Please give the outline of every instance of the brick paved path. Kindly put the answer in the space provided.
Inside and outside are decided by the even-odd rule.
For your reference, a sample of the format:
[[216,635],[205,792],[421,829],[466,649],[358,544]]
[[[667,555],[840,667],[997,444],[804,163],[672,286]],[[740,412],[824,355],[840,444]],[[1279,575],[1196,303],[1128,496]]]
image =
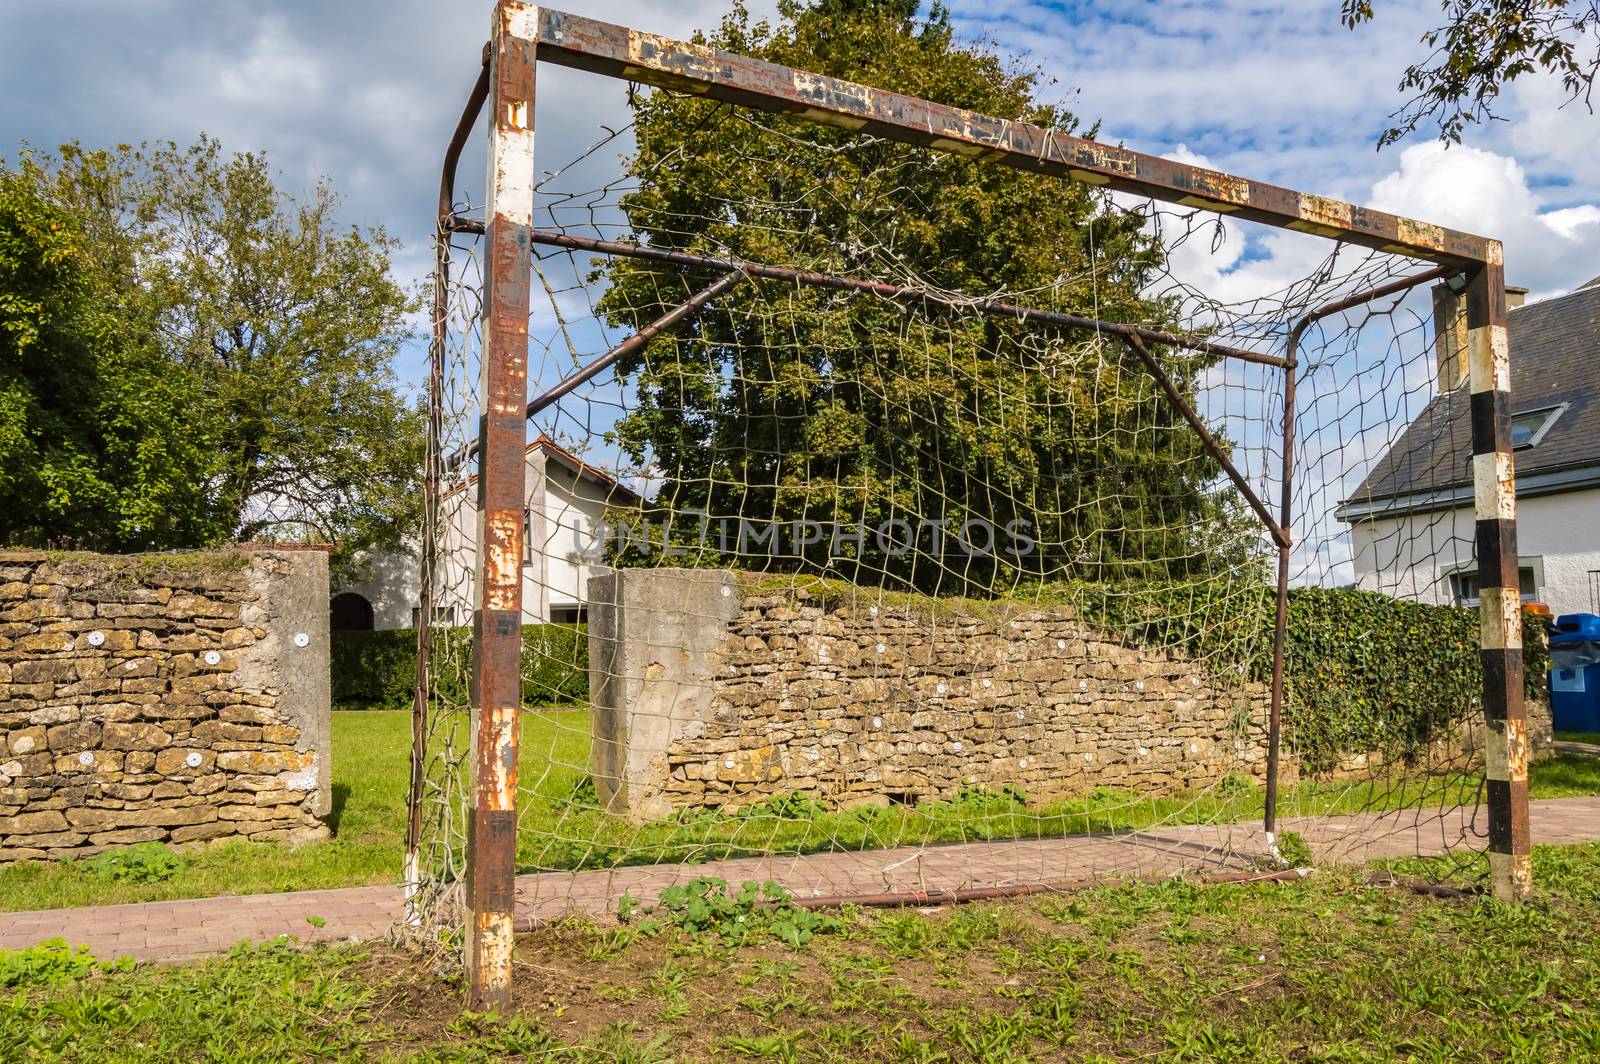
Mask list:
[[[1128,835],[1088,835],[1051,839],[898,848],[861,852],[738,859],[688,865],[662,865],[518,877],[518,917],[529,921],[569,914],[607,915],[623,892],[650,901],[666,886],[698,876],[779,881],[797,895],[813,897],[1129,877],[1186,871],[1211,872],[1242,869],[1265,847],[1259,825],[1174,826]],[[285,934],[313,942],[382,937],[401,913],[402,895],[399,887],[368,887],[0,914],[0,948],[19,948],[59,935],[105,959],[127,955],[143,960],[177,960],[224,951],[242,939],[262,940]],[[1283,829],[1302,833],[1321,862],[1336,862],[1479,849],[1484,825],[1468,811],[1435,809],[1283,821]],[[1600,840],[1600,796],[1533,802],[1533,833],[1536,842],[1562,844]],[[320,917],[325,926],[313,927],[307,918]]]

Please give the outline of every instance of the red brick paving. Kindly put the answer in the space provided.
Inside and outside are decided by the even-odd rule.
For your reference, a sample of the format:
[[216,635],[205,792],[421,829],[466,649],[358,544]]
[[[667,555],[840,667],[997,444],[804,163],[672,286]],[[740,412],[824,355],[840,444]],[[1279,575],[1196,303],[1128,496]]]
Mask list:
[[[518,878],[518,917],[539,920],[568,914],[609,915],[624,892],[642,900],[653,899],[663,887],[698,876],[779,881],[797,895],[813,897],[1094,879],[1242,869],[1265,847],[1259,825],[1170,826],[1130,835],[1082,835],[1065,838],[891,848],[872,851],[758,858],[523,876]],[[87,946],[96,956],[171,961],[224,952],[237,942],[289,935],[314,943],[382,937],[401,915],[402,891],[395,885],[0,914],[0,948],[20,948],[57,936]],[[1482,849],[1483,811],[1434,809],[1284,821],[1283,828],[1300,832],[1323,863]],[[1532,819],[1535,842],[1563,844],[1600,840],[1600,796],[1534,802]]]

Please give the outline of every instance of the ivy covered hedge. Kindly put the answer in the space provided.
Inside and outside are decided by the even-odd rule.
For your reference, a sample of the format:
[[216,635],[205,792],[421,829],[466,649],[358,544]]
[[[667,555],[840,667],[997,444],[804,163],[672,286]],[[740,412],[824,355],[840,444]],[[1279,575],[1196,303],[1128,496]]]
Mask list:
[[[412,704],[416,663],[416,631],[332,632],[331,663],[332,704],[345,708],[409,708]],[[587,626],[546,624],[523,627],[523,700],[526,705],[586,705],[588,700]],[[443,696],[453,702],[466,702],[470,694],[470,628],[439,628],[434,633],[435,654],[440,666],[435,671]]]
[[[1427,605],[1354,589],[1301,588],[1290,591],[1286,653],[1285,725],[1287,740],[1310,772],[1328,768],[1348,753],[1377,751],[1392,757],[1412,757],[1480,711],[1482,672],[1477,608]],[[1271,675],[1275,590],[1265,586],[1220,585],[1200,584],[1080,588],[1076,598],[1090,622],[1142,644],[1181,653],[1249,681],[1266,683]],[[1548,661],[1545,625],[1536,615],[1523,613],[1525,685],[1528,698],[1543,698]]]

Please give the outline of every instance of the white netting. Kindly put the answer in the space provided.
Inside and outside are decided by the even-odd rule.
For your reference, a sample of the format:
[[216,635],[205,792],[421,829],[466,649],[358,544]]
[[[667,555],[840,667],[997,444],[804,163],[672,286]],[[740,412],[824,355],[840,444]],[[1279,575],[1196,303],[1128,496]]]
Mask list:
[[[529,423],[525,665],[517,856],[532,913],[649,891],[695,864],[723,878],[776,878],[800,894],[845,895],[1249,867],[1272,847],[1261,829],[1277,551],[1265,524],[1180,410],[1189,404],[1275,521],[1282,491],[1285,370],[1223,353],[1225,347],[1282,359],[1295,324],[1330,303],[1425,271],[1430,263],[1325,242],[1289,282],[1243,286],[1229,242],[1260,251],[1247,226],[1204,213],[661,91],[631,93],[635,121],[547,173],[536,197],[530,395],[571,377],[744,262],[887,285],[883,288],[750,274],[537,414]],[[1322,856],[1395,856],[1447,848],[1474,860],[1480,849],[1476,620],[1451,609],[1472,559],[1472,521],[1422,506],[1397,517],[1394,499],[1439,503],[1471,479],[1448,427],[1462,391],[1438,399],[1432,307],[1425,284],[1316,319],[1299,339],[1280,831],[1301,833]],[[442,434],[428,571],[433,601],[418,888],[424,917],[449,926],[466,847],[472,612],[481,236],[451,235],[438,364]],[[1134,325],[1176,402],[1116,325]],[[649,258],[637,246],[716,260]]]

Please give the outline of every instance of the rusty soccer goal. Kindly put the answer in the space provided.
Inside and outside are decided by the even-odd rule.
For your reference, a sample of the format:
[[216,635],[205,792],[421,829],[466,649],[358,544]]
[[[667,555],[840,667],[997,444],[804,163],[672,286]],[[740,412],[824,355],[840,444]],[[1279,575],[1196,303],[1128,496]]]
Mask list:
[[[1278,856],[1284,833],[1360,823],[1351,856],[1400,855],[1422,838],[1473,863],[1507,899],[1530,890],[1525,699],[1502,258],[1494,241],[1082,138],[529,5],[500,0],[476,85],[446,155],[439,200],[407,882],[411,929],[461,949],[475,1009],[505,1006],[517,921],[599,906],[692,873],[777,879],[812,904],[853,899],[981,896],[1180,868],[1228,874]],[[1479,603],[1445,698],[1399,665],[1354,661],[1361,640],[1332,585],[1357,582],[1363,609],[1432,608],[1427,624],[1458,624],[1449,582],[1473,566]],[[535,165],[536,76],[556,67],[619,86],[631,121]],[[952,217],[940,191],[973,182],[1027,206],[961,255],[934,254]],[[1213,268],[1225,245],[1280,239],[1305,263],[1291,275],[1242,289]],[[459,193],[455,172],[480,122],[487,128],[486,198]],[[1444,502],[1398,515],[1380,504],[1405,496]]]

